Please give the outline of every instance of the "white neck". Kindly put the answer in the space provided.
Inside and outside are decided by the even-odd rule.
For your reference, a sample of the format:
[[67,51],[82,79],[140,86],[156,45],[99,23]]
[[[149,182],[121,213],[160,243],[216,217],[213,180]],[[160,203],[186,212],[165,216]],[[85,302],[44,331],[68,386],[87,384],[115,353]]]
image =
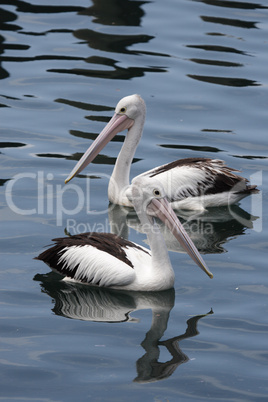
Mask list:
[[144,230],[147,235],[148,241],[151,251],[152,261],[151,272],[151,276],[154,281],[157,277],[160,283],[166,288],[173,287],[175,276],[174,271],[171,264],[167,248],[163,237],[158,224],[156,223],[151,223],[151,220],[144,211],[138,213],[139,220],[143,226]]
[[116,161],[112,175],[109,182],[108,191],[108,197],[110,202],[127,206],[132,206],[125,194],[125,192],[130,183],[130,171],[131,165],[135,152],[140,140],[142,135],[145,118],[145,113],[137,117],[134,124],[128,131],[125,139],[119,154]]

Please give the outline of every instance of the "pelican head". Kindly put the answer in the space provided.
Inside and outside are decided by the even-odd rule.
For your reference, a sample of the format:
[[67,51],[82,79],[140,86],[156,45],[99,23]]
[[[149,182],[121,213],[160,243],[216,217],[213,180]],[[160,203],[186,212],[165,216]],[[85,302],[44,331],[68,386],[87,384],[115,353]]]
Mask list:
[[140,96],[135,94],[135,95],[126,96],[119,101],[115,109],[114,115],[78,162],[65,181],[66,184],[68,182],[79,173],[91,162],[92,162],[109,141],[118,133],[130,128],[135,124],[142,129],[138,130],[139,135],[136,140],[136,146],[141,138],[146,112],[146,104]]
[[120,115],[125,115],[129,118],[135,121],[140,115],[144,115],[145,117],[146,110],[146,106],[144,101],[139,95],[135,94],[134,95],[130,95],[123,98],[119,101],[115,109],[115,114]]
[[136,211],[139,217],[143,222],[145,214],[151,223],[153,221],[153,217],[157,217],[166,225],[188,254],[201,269],[211,278],[213,278],[213,274],[209,270],[206,264],[176,215],[167,199],[163,186],[155,179],[153,180],[147,177],[139,177],[133,180],[131,188],[128,192],[129,199],[133,204]]

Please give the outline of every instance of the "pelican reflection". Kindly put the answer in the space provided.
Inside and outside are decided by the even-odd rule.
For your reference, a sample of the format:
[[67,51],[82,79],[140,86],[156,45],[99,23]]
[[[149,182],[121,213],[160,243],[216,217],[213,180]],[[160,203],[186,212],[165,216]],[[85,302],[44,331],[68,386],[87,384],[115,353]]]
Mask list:
[[[224,246],[230,239],[245,234],[245,230],[254,228],[254,223],[259,217],[250,214],[237,205],[232,205],[224,207],[210,208],[205,212],[201,214],[193,214],[192,211],[181,210],[176,212],[187,233],[200,253],[207,254],[214,254],[226,252]],[[109,204],[108,214],[110,227],[110,231],[127,239],[130,228],[143,233],[142,227],[133,209],[113,204]],[[168,230],[158,221],[160,227],[166,243],[168,250],[183,253],[182,247],[173,240],[172,233]]]
[[[101,288],[63,282],[55,280],[58,275],[50,271],[47,275],[36,275],[34,279],[41,282],[42,291],[49,295],[53,299],[54,306],[52,310],[56,315],[72,319],[87,321],[119,323],[128,322],[136,323],[140,320],[133,316],[134,312],[139,310],[148,309],[152,309],[152,320],[150,328],[141,344],[146,353],[136,361],[137,377],[133,380],[136,382],[152,382],[167,378],[174,373],[177,367],[189,360],[188,356],[180,349],[179,344],[181,340],[187,339],[198,335],[197,324],[200,319],[208,315],[213,314],[212,310],[205,314],[193,316],[185,322],[187,326],[184,333],[165,340],[161,340],[168,326],[169,316],[175,301],[175,293],[174,289],[158,292],[135,292]],[[171,358],[165,362],[159,361],[160,351],[163,346],[170,353]]]

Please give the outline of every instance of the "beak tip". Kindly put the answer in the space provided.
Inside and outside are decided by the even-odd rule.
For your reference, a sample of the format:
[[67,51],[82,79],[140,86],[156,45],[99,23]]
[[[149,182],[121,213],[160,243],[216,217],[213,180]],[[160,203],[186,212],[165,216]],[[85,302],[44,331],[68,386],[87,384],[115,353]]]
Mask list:
[[74,174],[68,176],[65,180],[65,184],[66,184],[74,178],[77,173],[76,171]]

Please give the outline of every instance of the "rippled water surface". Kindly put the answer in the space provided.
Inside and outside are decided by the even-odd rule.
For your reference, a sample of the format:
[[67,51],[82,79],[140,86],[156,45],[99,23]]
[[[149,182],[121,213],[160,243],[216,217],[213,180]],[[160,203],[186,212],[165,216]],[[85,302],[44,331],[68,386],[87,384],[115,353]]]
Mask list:
[[[266,1],[189,1],[161,0],[144,1],[118,0],[84,1],[10,1],[1,1],[0,131],[1,187],[1,314],[0,400],[21,401],[179,401],[223,400],[236,401],[267,401],[268,354],[267,186],[267,126],[268,7]],[[33,259],[53,238],[85,231],[109,231],[112,214],[108,210],[107,185],[114,163],[124,139],[124,134],[117,136],[85,171],[66,186],[64,181],[74,165],[111,116],[119,98],[132,93],[139,93],[147,103],[147,116],[144,134],[136,153],[131,172],[132,177],[155,166],[181,158],[198,156],[223,159],[230,166],[238,170],[261,190],[231,208],[213,208],[200,217],[182,215],[181,218],[215,276],[212,281],[193,265],[187,256],[169,244],[171,260],[176,274],[175,290],[152,294],[121,292],[65,284],[41,262]],[[124,216],[125,237],[144,245],[145,235],[137,231],[137,222]]]

